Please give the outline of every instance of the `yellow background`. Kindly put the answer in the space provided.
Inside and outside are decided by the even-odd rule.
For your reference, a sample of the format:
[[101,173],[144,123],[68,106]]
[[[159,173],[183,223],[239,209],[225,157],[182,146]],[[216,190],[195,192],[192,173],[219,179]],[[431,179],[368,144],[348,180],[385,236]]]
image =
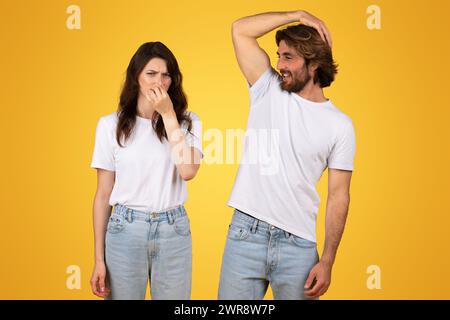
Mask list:
[[[0,299],[94,299],[89,284],[93,263],[92,203],[96,185],[96,172],[90,168],[96,122],[100,117],[115,111],[125,70],[132,55],[143,42],[161,40],[173,51],[181,67],[190,108],[200,116],[205,129],[245,128],[248,114],[248,91],[234,57],[230,36],[230,25],[236,18],[262,12],[304,9],[324,20],[331,31],[334,41],[334,55],[341,68],[336,80],[325,93],[339,108],[353,119],[357,136],[357,150],[352,181],[349,217],[334,267],[331,287],[323,299],[450,299],[450,260],[448,231],[450,222],[449,179],[450,100],[447,90],[450,71],[448,38],[450,2],[445,0],[414,1],[408,0],[282,1],[262,0],[218,1],[115,1],[107,0],[63,1],[2,1],[0,5],[1,75],[1,178]],[[238,165],[204,165],[195,179],[189,183],[189,197],[186,207],[191,219],[193,239],[193,299],[216,299],[221,259],[232,209],[226,206]],[[319,254],[323,247],[327,177],[325,173],[318,187],[322,199],[318,221]],[[366,8],[373,3],[381,7],[381,30],[368,30]],[[66,8],[73,3],[81,8],[81,30],[68,30]],[[77,264],[81,269],[81,290],[68,290],[66,267]],[[366,285],[369,265],[378,265],[381,269],[381,290],[369,290]],[[273,31],[260,41],[275,63],[276,48]]]

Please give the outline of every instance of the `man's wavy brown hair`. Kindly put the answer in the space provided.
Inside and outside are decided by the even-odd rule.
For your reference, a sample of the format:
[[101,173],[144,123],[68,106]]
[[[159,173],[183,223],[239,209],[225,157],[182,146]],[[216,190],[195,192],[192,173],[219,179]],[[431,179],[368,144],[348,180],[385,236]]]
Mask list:
[[276,42],[278,46],[281,41],[284,40],[288,46],[294,48],[305,60],[305,64],[307,67],[312,64],[317,64],[318,66],[313,79],[314,83],[319,83],[321,88],[328,87],[334,80],[337,73],[337,65],[333,59],[331,49],[327,43],[323,41],[318,32],[314,28],[301,24],[287,27],[287,28],[277,31],[276,36]]

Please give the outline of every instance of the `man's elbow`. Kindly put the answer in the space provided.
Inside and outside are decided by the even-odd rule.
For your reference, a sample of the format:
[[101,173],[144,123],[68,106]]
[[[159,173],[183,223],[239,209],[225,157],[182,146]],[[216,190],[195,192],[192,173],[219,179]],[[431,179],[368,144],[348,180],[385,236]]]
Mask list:
[[349,204],[350,202],[350,193],[348,192],[329,192],[328,196],[328,200],[334,201],[342,203],[346,203]]
[[232,23],[231,30],[232,36],[235,37],[239,35],[241,31],[241,22],[239,18],[238,20],[236,20]]

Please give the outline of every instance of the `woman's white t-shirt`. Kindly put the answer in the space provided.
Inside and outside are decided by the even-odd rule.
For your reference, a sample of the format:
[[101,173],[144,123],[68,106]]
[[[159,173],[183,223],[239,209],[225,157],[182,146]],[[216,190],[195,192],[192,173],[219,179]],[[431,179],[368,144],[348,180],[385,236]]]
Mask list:
[[[187,192],[186,183],[179,174],[171,156],[171,146],[165,137],[162,143],[158,138],[156,133],[152,126],[152,120],[137,116],[134,131],[123,147],[119,146],[116,140],[116,128],[118,120],[117,112],[105,116],[100,118],[96,130],[95,144],[91,167],[103,169],[115,172],[115,183],[109,201],[110,205],[122,204],[132,209],[147,212],[159,212],[168,210],[183,204],[187,198]],[[191,132],[187,131],[187,123],[183,122],[180,126],[185,135],[185,140],[188,145],[196,148],[202,153],[201,135],[202,128],[201,121],[195,113],[188,111],[188,115],[192,120]]]

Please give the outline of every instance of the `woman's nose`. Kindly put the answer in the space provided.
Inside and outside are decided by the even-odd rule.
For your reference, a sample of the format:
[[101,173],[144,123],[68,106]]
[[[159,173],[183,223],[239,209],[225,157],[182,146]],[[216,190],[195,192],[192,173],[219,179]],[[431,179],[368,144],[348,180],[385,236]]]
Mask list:
[[163,77],[159,76],[155,79],[155,84],[160,85],[162,85],[162,78]]

